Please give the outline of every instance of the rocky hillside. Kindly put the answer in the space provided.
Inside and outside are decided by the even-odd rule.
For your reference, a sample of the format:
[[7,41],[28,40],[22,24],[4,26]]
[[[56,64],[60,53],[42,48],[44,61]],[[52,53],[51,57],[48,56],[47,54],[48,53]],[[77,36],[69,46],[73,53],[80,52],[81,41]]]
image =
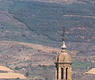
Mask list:
[[[22,73],[29,79],[34,79],[34,80],[38,78],[48,80],[53,80],[54,78],[54,67],[55,57],[58,51],[60,50],[59,47],[61,44],[61,38],[62,28],[65,27],[66,29],[66,40],[67,46],[70,51],[67,52],[72,55],[73,59],[73,80],[81,80],[85,78],[84,75],[86,76],[84,73],[86,72],[93,67],[94,67],[95,62],[95,58],[94,54],[95,50],[95,22],[95,10],[94,12],[95,6],[95,1],[93,0],[48,0],[50,1],[42,0],[14,0],[1,0],[0,3],[0,65],[3,65],[8,67],[12,69],[17,72]],[[93,75],[92,78],[94,79]]]
[[[94,7],[93,3],[88,2],[90,3],[80,4],[74,3],[66,5],[67,4],[54,4],[39,2],[32,1],[32,2],[19,1],[15,1],[14,4],[12,4],[10,9],[8,9],[8,12],[13,15],[13,17],[25,25],[27,29],[23,32],[25,33],[20,36],[21,38],[16,37],[18,41],[21,40],[23,41],[37,43],[50,46],[58,47],[60,43],[61,37],[60,38],[61,32],[63,27],[66,27],[66,41],[69,43],[71,43],[67,46],[71,49],[76,49],[80,51],[85,54],[90,55],[89,52],[93,55],[94,48],[89,48],[92,46],[94,47],[95,39],[95,34],[94,29],[95,29],[94,25],[95,21],[94,23],[95,16]],[[80,49],[79,46],[82,46],[80,45],[85,46]],[[69,45],[72,44],[74,44],[71,46]],[[87,49],[88,47],[88,51]]]
[[[3,40],[12,40],[30,42],[37,43],[45,45],[56,46],[57,43],[58,45],[60,41],[61,29],[64,27],[66,27],[66,40],[70,42],[78,42],[89,43],[93,43],[95,42],[94,27],[95,23],[94,21],[95,17],[94,12],[94,0],[92,4],[91,1],[82,1],[80,2],[85,2],[85,4],[80,3],[80,4],[75,3],[69,4],[64,4],[66,3],[61,4],[57,4],[51,3],[53,4],[40,2],[32,1],[31,2],[25,1],[13,0],[8,1],[4,0],[5,1],[1,1],[0,6],[0,12],[1,34],[0,39]],[[70,0],[67,0],[68,1]]]
[[[35,36],[37,36],[39,41],[45,43],[45,42],[52,43],[52,41],[55,42],[59,42],[60,38],[58,37],[60,36],[62,27],[66,27],[67,30],[66,35],[67,41],[80,42],[94,42],[94,24],[95,15],[94,14],[94,5],[90,4],[92,3],[80,4],[74,4],[76,3],[66,5],[64,4],[61,5],[57,4],[51,4],[40,2],[24,2],[16,1],[14,5],[13,4],[12,9],[9,9],[9,11],[12,15],[13,13],[13,17],[26,25],[31,32],[31,34],[35,33]],[[32,35],[31,35],[32,39],[30,40],[34,39]],[[25,37],[27,37],[26,34]],[[48,42],[47,40],[48,38]]]

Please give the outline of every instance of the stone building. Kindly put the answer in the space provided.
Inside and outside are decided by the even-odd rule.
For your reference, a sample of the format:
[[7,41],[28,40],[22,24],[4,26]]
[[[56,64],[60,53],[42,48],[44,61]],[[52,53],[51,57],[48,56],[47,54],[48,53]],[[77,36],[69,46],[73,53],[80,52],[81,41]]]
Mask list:
[[67,53],[65,42],[63,40],[62,48],[60,52],[58,54],[56,58],[56,64],[55,62],[56,66],[56,80],[72,80],[72,76],[71,78],[72,73],[71,75],[72,71],[71,73],[72,67],[72,60],[71,56]]

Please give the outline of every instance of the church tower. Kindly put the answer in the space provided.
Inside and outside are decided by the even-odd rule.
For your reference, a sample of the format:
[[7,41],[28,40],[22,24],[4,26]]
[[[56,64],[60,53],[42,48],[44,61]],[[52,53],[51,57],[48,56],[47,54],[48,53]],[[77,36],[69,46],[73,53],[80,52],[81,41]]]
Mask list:
[[72,66],[72,60],[71,56],[67,53],[66,48],[66,46],[64,41],[63,39],[62,47],[61,51],[59,53],[56,58],[56,64],[55,62],[56,66],[56,80],[72,80],[71,74]]

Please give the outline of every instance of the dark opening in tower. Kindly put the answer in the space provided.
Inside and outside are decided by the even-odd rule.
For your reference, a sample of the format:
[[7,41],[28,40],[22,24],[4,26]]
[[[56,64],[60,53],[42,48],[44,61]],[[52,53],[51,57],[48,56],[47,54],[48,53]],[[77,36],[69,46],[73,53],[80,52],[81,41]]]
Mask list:
[[66,68],[66,80],[68,79],[68,68]]
[[63,80],[64,78],[64,68],[61,68],[61,79]]
[[57,80],[58,80],[59,76],[59,71],[57,67]]

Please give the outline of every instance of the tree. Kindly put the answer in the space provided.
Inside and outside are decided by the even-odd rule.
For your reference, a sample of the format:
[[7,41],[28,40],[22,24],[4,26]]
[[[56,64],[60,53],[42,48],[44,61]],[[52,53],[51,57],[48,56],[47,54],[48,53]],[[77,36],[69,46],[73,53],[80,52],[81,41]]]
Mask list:
[[29,76],[29,72],[27,72],[25,74],[27,78]]

